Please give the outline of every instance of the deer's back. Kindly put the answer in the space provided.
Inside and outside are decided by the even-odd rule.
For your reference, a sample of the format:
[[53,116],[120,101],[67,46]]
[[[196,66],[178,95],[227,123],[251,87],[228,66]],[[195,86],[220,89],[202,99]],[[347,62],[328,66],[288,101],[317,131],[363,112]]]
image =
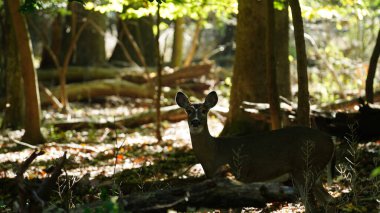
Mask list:
[[261,181],[273,179],[286,173],[291,173],[298,170],[304,170],[307,162],[312,165],[312,168],[317,171],[322,170],[330,160],[333,152],[333,144],[331,138],[328,134],[312,129],[304,127],[290,127],[260,134],[237,137],[220,138],[216,140],[218,152],[217,158],[220,164],[228,163],[238,176],[241,176],[240,179],[249,181]]

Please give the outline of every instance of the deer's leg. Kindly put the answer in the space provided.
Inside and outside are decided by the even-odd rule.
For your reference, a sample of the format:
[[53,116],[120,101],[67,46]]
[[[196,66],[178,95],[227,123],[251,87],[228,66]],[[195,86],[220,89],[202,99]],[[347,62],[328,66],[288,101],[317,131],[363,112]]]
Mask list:
[[313,188],[313,192],[319,203],[321,204],[326,208],[327,212],[335,212],[334,206],[330,205],[333,204],[334,204],[334,199],[327,191],[323,186],[319,179],[317,180]]
[[334,199],[327,191],[323,186],[321,182],[318,179],[315,184],[313,188],[313,191],[318,201],[325,205],[329,204],[334,202]]
[[318,212],[318,209],[315,202],[315,198],[313,192],[313,187],[314,183],[313,178],[310,177],[302,171],[301,172],[300,170],[293,173],[292,174],[293,182],[299,193],[302,201],[305,207],[305,212],[308,213],[314,213]]

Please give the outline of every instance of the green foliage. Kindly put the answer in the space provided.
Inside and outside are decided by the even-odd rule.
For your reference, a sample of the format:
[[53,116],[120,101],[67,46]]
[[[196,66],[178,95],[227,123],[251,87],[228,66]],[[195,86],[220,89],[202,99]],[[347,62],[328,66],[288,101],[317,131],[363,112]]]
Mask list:
[[373,178],[379,176],[380,174],[380,167],[376,167],[378,168],[375,168],[372,172],[370,176]]
[[286,0],[274,0],[274,5],[273,5],[276,10],[283,10],[285,8],[286,4]]
[[159,4],[163,3],[161,2],[166,2],[166,0],[149,0],[150,2],[154,2],[155,1]]
[[153,0],[143,1],[121,0],[113,1],[110,0],[99,2],[92,1],[85,4],[86,9],[91,10],[99,11],[103,13],[108,12],[116,12],[120,13],[120,17],[124,19],[127,18],[138,18],[156,14],[158,2],[160,5],[160,13],[162,18],[172,20],[177,19],[175,18],[186,16],[196,20],[201,18],[206,19],[210,13],[214,14],[217,18],[225,17],[237,13],[237,0],[226,0],[222,1],[212,0],[195,1],[185,0]]
[[24,13],[29,12],[33,12],[42,8],[42,3],[38,0],[26,0],[22,6],[21,4],[20,11]]

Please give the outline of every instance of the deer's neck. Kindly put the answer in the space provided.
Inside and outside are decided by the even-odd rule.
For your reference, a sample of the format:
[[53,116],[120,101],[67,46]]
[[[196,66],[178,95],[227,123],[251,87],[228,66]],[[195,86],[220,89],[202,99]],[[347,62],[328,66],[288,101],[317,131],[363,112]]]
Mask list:
[[194,152],[197,158],[200,162],[206,174],[206,176],[211,177],[215,172],[213,166],[214,161],[216,153],[215,154],[216,150],[215,138],[210,135],[207,125],[206,126],[203,130],[203,131],[197,134],[191,134],[191,139]]

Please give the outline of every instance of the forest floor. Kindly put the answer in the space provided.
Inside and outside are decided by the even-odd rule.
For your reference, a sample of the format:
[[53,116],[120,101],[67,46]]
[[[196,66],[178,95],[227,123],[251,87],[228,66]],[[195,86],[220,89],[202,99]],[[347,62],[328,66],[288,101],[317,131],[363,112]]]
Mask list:
[[[111,129],[107,128],[97,129],[93,128],[78,130],[73,129],[62,131],[49,124],[55,121],[72,120],[84,117],[95,121],[106,120],[110,122],[117,118],[143,111],[144,108],[98,104],[73,104],[70,115],[61,114],[49,109],[43,111],[44,123],[43,132],[48,142],[40,147],[45,153],[35,159],[24,175],[26,179],[32,182],[48,177],[51,172],[51,167],[66,151],[68,159],[64,167],[64,172],[58,180],[58,189],[54,191],[53,196],[47,208],[51,210],[76,208],[80,205],[110,198],[120,193],[127,194],[157,190],[173,187],[175,179],[202,178],[203,172],[192,153],[189,133],[186,120],[175,123],[163,122],[163,142],[156,143],[154,124],[148,124],[132,129]],[[351,162],[343,157],[339,163],[340,173],[327,188],[334,197],[339,197],[337,206],[340,212],[380,212],[380,186],[379,178],[369,178],[374,165],[379,165],[380,142],[374,142],[363,144],[359,144],[353,153],[355,161]],[[15,177],[19,165],[32,154],[35,149],[19,145],[23,132],[5,130],[0,136],[0,183],[7,184]],[[266,208],[245,208],[249,212],[304,212],[303,205],[299,201],[295,203],[269,203]],[[10,212],[17,198],[17,193],[15,187],[0,187],[0,212]],[[219,134],[223,127],[222,121],[218,117],[210,116],[209,121],[210,133],[215,136]],[[187,211],[208,212],[229,211],[225,210],[187,208]],[[78,183],[83,186],[71,191],[67,189]]]

